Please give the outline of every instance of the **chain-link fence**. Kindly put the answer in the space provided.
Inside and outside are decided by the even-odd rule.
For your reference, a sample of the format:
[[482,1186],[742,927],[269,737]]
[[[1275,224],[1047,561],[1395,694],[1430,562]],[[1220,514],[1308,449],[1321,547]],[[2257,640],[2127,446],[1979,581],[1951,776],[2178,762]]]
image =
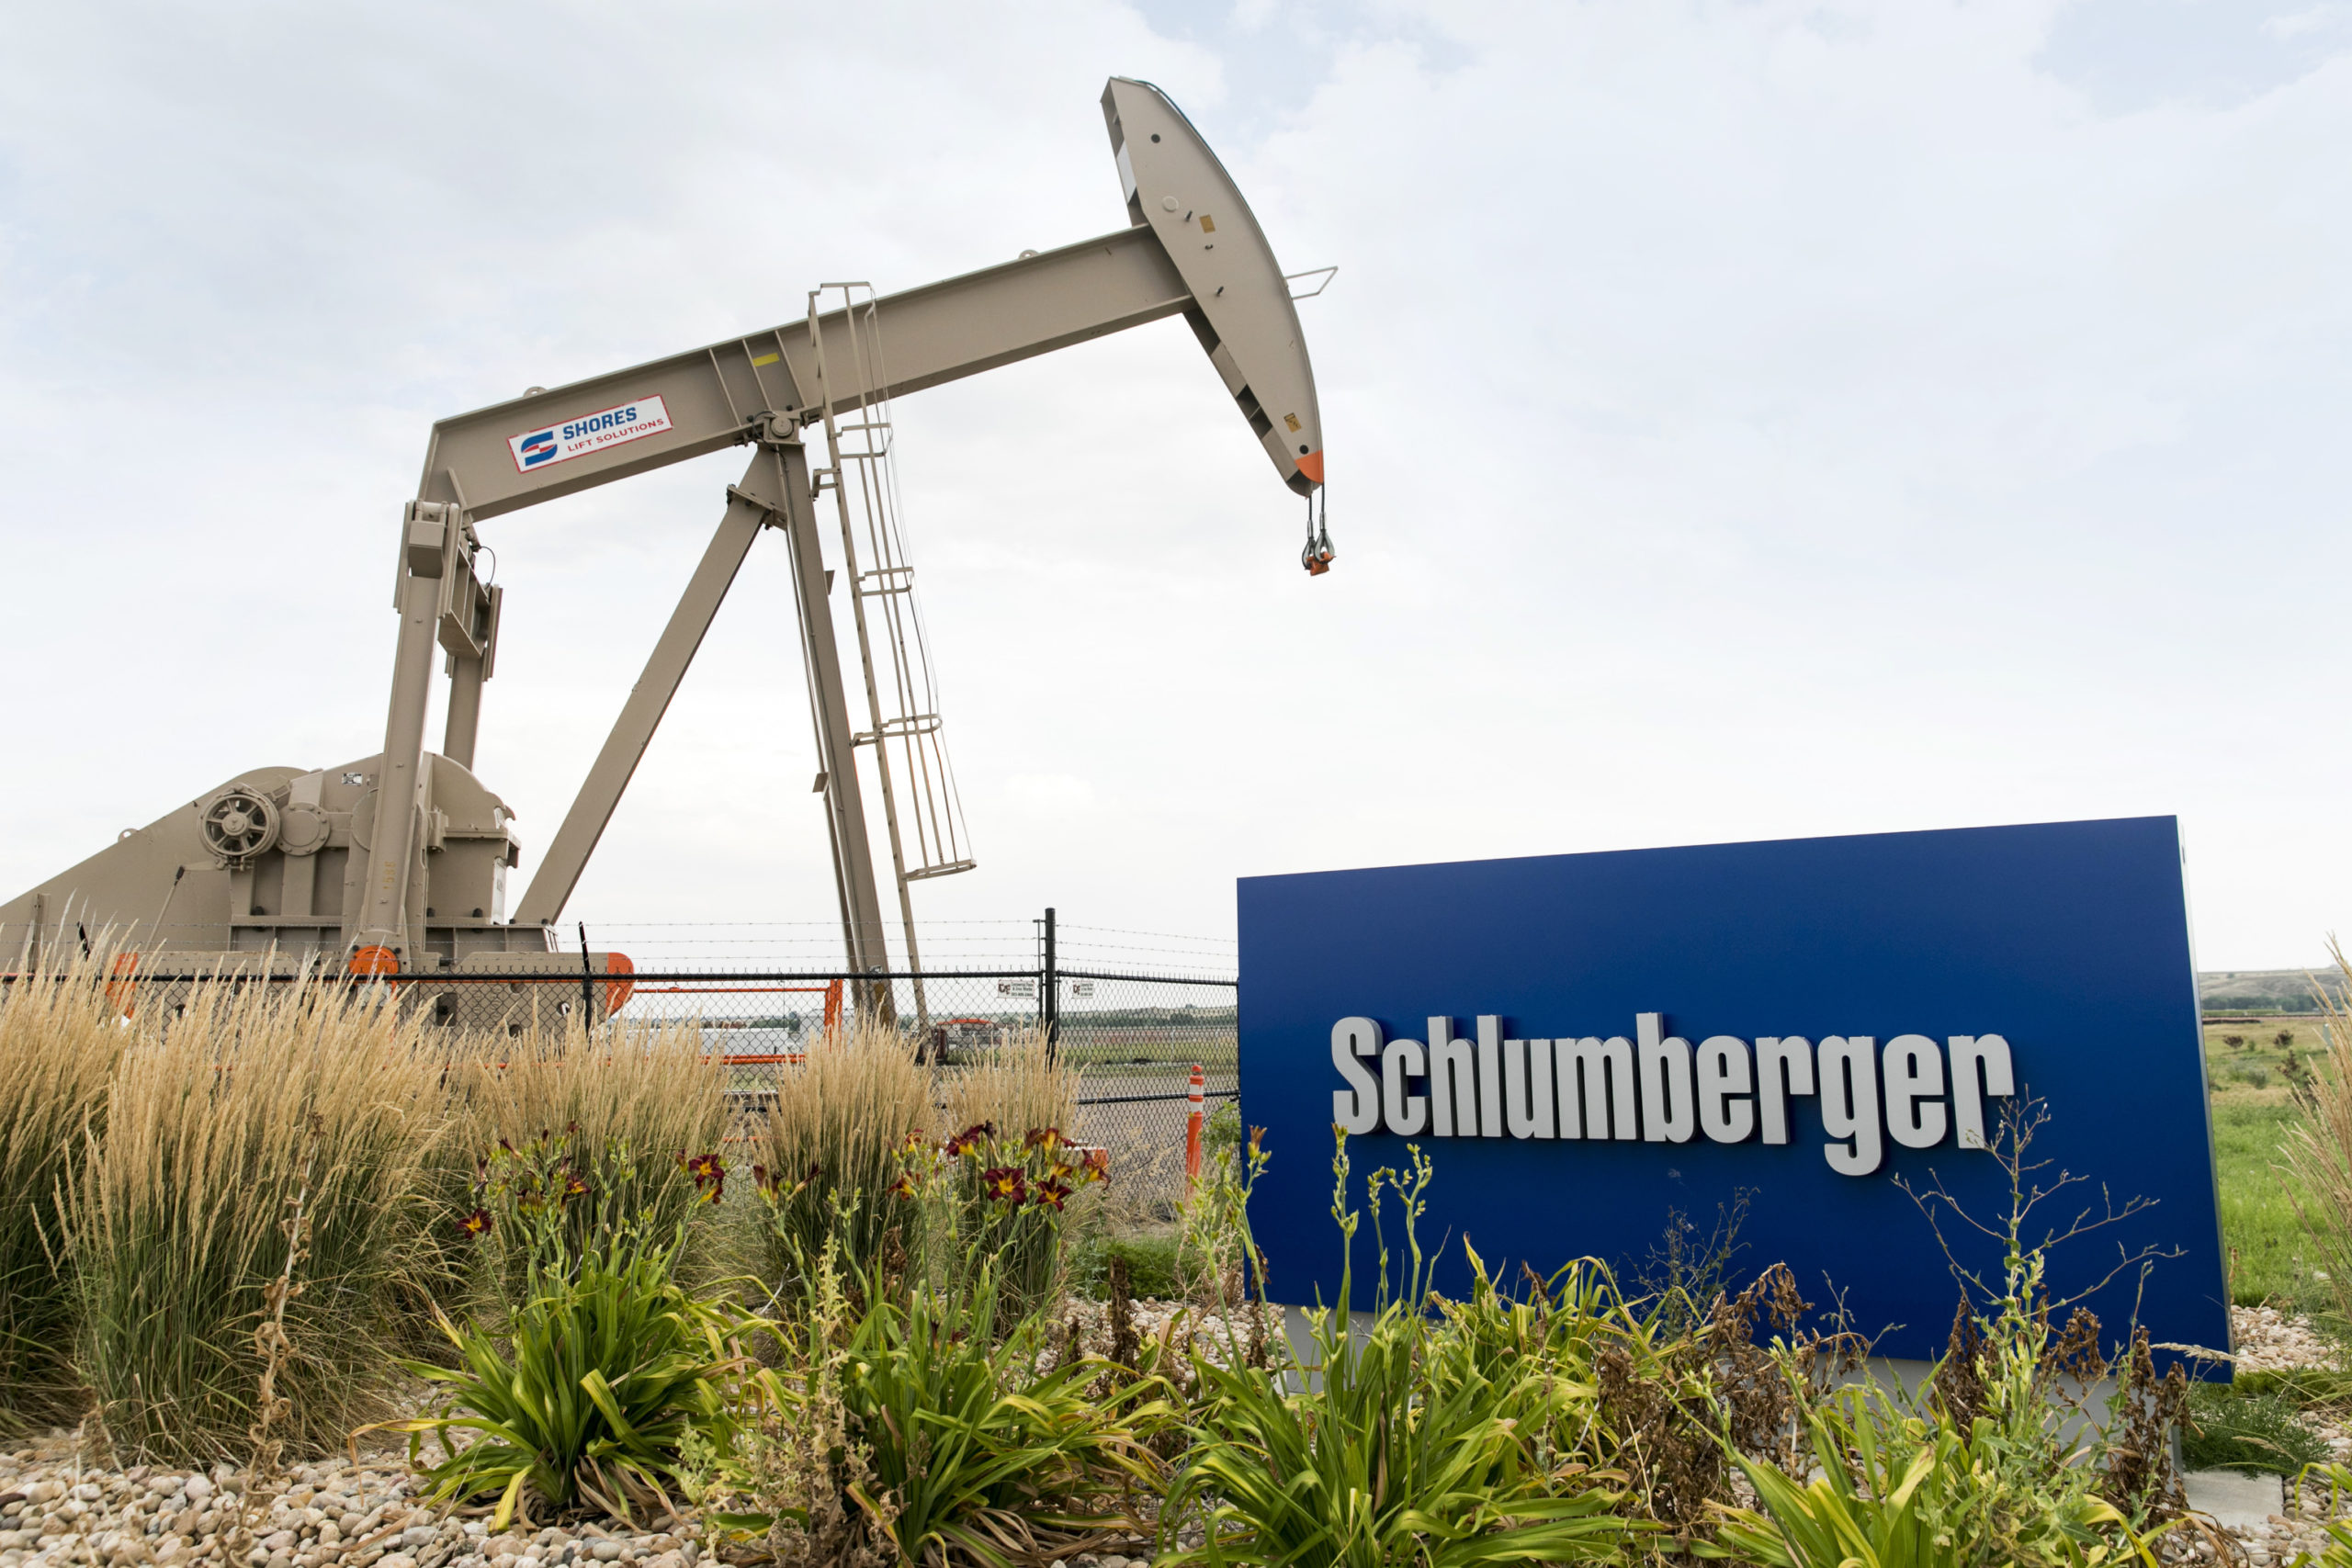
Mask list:
[[[793,1089],[793,1071],[810,1043],[832,1029],[878,1022],[897,1033],[907,1050],[950,1074],[977,1063],[1014,1036],[1047,1032],[1060,1060],[1081,1073],[1077,1139],[1110,1149],[1115,1169],[1140,1187],[1182,1191],[1193,1071],[1201,1069],[1204,1121],[1238,1098],[1235,978],[1229,973],[1161,973],[1102,965],[1102,942],[1086,968],[1063,967],[1060,942],[1045,941],[1031,965],[860,975],[839,971],[731,964],[669,965],[605,970],[573,953],[576,967],[425,972],[379,977],[435,1024],[473,1033],[516,1034],[566,1027],[584,1011],[598,1029],[690,1023],[729,1069],[730,1094],[747,1115]],[[319,971],[287,963],[277,973],[176,971],[159,964],[127,967],[115,984],[120,1004],[157,1017],[183,1009],[194,985],[320,984]]]

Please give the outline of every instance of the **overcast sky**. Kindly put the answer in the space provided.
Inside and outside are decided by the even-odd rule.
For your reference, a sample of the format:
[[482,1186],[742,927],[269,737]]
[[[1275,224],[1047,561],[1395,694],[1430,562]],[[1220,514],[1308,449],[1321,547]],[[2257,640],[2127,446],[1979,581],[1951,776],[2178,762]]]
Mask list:
[[[1287,268],[1342,268],[1305,318],[1328,434],[1336,570],[1312,581],[1295,565],[1303,520],[1187,331],[1174,320],[901,401],[907,516],[979,870],[918,889],[933,919],[1023,919],[1046,903],[1090,925],[1227,936],[1237,875],[1311,868],[2151,813],[2182,818],[2201,967],[2304,964],[2352,922],[2352,740],[2343,711],[2352,448],[2352,6],[2139,0],[1969,4],[1236,5],[45,5],[6,0],[0,71],[0,654],[8,691],[0,897],[256,765],[334,766],[379,749],[395,625],[388,598],[398,520],[435,418],[800,316],[810,286],[846,276],[897,289],[1125,226],[1097,98],[1112,73],[1159,82],[1224,157]],[[834,919],[783,550],[755,550],[569,911],[597,925]],[[528,875],[717,520],[742,457],[729,452],[483,525],[508,601],[477,769],[519,814]]]

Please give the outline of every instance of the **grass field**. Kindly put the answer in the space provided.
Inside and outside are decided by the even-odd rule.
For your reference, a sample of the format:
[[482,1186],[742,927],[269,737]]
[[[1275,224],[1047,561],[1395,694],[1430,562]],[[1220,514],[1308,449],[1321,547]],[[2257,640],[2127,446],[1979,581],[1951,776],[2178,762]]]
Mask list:
[[2324,1042],[2311,1016],[2235,1017],[2206,1023],[2205,1041],[2222,1221],[2233,1300],[2239,1304],[2300,1305],[2312,1288],[2302,1262],[2303,1240],[2295,1208],[2299,1189],[2284,1168],[2283,1140],[2300,1119],[2289,1088],[2294,1070],[2315,1064]]
[[2302,1238],[2279,1144],[2297,1117],[2284,1089],[2234,1089],[2215,1094],[2212,1112],[2222,1222],[2229,1258],[2232,1296],[2236,1304],[2290,1304],[2306,1289],[2301,1260]]

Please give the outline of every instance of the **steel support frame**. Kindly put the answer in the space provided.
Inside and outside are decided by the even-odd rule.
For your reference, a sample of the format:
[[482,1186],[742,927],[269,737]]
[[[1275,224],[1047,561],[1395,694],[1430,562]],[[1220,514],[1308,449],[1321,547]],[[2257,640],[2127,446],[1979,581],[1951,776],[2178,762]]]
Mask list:
[[[863,974],[888,970],[888,958],[835,632],[831,615],[807,449],[788,424],[778,423],[761,445],[735,487],[716,532],[517,908],[515,923],[547,925],[558,920],[753,543],[764,527],[780,527],[787,537],[798,626],[819,760],[823,774],[827,823],[849,969]],[[888,987],[861,987],[861,1004],[888,1015]]]

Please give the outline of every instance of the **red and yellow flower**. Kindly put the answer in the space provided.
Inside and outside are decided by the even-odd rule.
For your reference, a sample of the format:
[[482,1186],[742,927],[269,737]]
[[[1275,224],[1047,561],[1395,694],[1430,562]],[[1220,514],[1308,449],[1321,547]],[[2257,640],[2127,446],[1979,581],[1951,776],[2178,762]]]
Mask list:
[[678,1164],[692,1178],[700,1201],[715,1204],[720,1201],[723,1191],[725,1170],[720,1157],[715,1153],[706,1153],[690,1156],[680,1155]]
[[1018,1206],[1027,1199],[1026,1174],[1018,1167],[1005,1166],[985,1169],[980,1177],[984,1195]]

